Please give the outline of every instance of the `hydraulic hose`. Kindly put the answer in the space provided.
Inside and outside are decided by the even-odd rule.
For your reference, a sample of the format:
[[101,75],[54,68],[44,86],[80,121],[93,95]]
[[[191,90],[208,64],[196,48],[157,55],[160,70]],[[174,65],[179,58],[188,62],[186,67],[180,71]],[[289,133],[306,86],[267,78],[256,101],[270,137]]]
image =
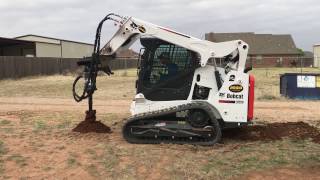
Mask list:
[[[96,89],[96,79],[99,69],[100,58],[99,54],[100,50],[100,43],[101,33],[102,27],[104,22],[110,19],[113,20],[112,16],[117,16],[115,17],[123,18],[117,14],[111,13],[101,20],[97,28],[95,37],[94,46],[94,47],[91,59],[78,62],[78,65],[83,65],[85,66],[84,71],[84,76],[80,75],[74,80],[72,90],[75,101],[78,102],[82,101],[82,100],[92,96],[92,95]],[[76,86],[78,82],[81,78],[85,78],[85,82],[82,94],[81,95],[77,94],[76,90]],[[112,74],[112,73],[109,67],[106,72],[108,75]]]

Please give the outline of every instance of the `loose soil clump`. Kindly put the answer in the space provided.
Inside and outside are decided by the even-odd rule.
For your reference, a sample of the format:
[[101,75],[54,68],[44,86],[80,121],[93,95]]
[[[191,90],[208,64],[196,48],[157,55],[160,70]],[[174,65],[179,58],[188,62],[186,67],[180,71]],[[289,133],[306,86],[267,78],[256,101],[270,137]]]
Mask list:
[[110,128],[99,121],[96,121],[96,115],[95,117],[96,111],[94,110],[92,111],[88,111],[86,112],[86,116],[85,120],[79,123],[73,130],[73,131],[83,133],[95,132],[96,133],[111,133],[111,129]]
[[309,125],[309,124],[302,122],[289,122],[285,123],[273,123],[264,125],[260,125],[246,126],[241,128],[231,129],[226,130],[223,132],[224,138],[231,139],[249,141],[258,141],[279,140],[283,138],[302,139],[313,139],[311,140],[317,143],[320,143],[320,134],[319,130],[315,127]]

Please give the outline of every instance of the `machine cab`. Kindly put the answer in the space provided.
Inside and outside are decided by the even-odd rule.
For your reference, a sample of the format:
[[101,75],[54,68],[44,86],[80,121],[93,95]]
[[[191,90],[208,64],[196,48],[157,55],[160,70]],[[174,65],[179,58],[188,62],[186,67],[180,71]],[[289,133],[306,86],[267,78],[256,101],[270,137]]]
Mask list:
[[141,38],[141,43],[143,47],[140,52],[140,58],[138,70],[137,93],[143,93],[146,99],[154,101],[186,100],[187,99],[191,89],[194,72],[197,67],[199,67],[199,57],[196,53],[184,48],[156,38]]

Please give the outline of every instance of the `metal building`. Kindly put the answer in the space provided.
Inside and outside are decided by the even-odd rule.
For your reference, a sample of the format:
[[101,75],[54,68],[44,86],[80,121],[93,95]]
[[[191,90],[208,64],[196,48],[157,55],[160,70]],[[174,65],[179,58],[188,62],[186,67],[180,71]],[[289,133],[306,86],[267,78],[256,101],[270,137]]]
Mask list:
[[17,56],[40,57],[49,57],[70,58],[81,58],[85,56],[91,56],[93,49],[93,44],[86,43],[67,40],[48,37],[35,35],[26,35],[13,38],[0,38],[0,56]]
[[314,67],[320,67],[320,44],[315,44],[313,47],[314,61]]

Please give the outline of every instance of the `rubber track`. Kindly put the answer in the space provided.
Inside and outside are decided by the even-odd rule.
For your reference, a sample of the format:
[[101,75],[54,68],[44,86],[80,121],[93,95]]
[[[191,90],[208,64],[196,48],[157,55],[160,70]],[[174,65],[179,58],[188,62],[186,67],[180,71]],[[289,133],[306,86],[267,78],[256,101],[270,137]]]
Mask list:
[[[203,101],[196,101],[194,102],[169,108],[156,111],[153,111],[146,113],[137,114],[128,118],[127,121],[123,127],[122,131],[124,139],[130,143],[143,144],[153,144],[166,143],[183,144],[206,145],[212,145],[218,142],[221,138],[221,129],[219,123],[216,119],[214,114],[212,106],[208,103]],[[216,133],[217,133],[215,138],[210,141],[204,141],[184,140],[180,140],[165,138],[158,137],[157,139],[153,138],[137,138],[131,135],[130,130],[130,125],[134,124],[137,121],[150,119],[166,115],[178,112],[187,110],[191,110],[192,109],[201,109],[207,112],[207,113],[210,117],[212,125],[215,129]]]

